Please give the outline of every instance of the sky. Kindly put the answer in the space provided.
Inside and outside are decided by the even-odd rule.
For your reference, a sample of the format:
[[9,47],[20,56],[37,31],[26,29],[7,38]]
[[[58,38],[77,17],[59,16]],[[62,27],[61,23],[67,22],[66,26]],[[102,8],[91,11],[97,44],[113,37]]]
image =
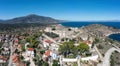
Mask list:
[[0,19],[9,19],[21,16],[23,16],[31,14],[36,14],[38,15],[51,17],[56,19],[65,20],[81,21],[96,20],[120,20],[120,0],[0,0]]

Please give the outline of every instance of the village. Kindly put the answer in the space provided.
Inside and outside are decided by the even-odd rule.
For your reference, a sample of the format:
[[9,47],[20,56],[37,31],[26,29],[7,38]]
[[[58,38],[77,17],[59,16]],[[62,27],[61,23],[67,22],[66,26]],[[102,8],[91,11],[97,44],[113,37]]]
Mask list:
[[44,30],[39,30],[33,33],[31,32],[11,35],[9,34],[1,34],[0,37],[0,42],[4,44],[1,44],[1,48],[0,63],[2,63],[2,65],[9,66],[88,66],[92,65],[96,66],[100,61],[99,52],[97,48],[95,47],[94,46],[95,40],[95,36],[93,36],[89,34],[84,32],[81,28],[65,27],[60,24],[56,24],[58,25],[54,25],[46,27]]

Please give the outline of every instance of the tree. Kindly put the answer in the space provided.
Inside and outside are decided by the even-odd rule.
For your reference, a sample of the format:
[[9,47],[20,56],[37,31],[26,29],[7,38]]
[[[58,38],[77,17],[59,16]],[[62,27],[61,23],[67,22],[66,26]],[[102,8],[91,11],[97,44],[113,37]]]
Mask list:
[[49,66],[49,64],[48,63],[44,61],[43,66]]
[[25,46],[23,44],[21,48],[24,53],[25,51]]
[[18,49],[16,49],[15,52],[16,53],[19,55],[20,53]]
[[71,31],[73,29],[69,28],[68,27],[68,31]]
[[96,39],[93,41],[93,44],[95,44],[99,42],[100,40],[98,38],[94,38]]
[[80,43],[78,47],[77,45],[78,52],[79,51],[82,53],[89,51],[89,46],[85,43]]
[[60,66],[58,63],[58,62],[59,61],[53,60],[53,62],[52,66]]
[[24,60],[24,57],[22,56],[19,57],[21,58],[19,59]]
[[0,49],[4,43],[2,42],[0,42]]
[[43,33],[39,32],[35,34],[34,33],[34,37],[38,38],[38,37],[42,35],[42,34]]
[[30,42],[30,43],[29,47],[33,47],[32,48],[36,47],[36,44],[40,43],[39,42],[36,38],[35,36],[30,36],[32,37],[26,38],[27,43],[28,42]]
[[52,29],[53,31],[57,29],[55,28],[54,26]]
[[61,53],[66,57],[68,54],[73,53],[74,53],[74,47],[75,49],[74,44],[73,42],[65,42],[61,45],[60,45],[59,49],[60,53]]
[[28,61],[26,61],[26,66],[29,66],[30,64],[30,62]]

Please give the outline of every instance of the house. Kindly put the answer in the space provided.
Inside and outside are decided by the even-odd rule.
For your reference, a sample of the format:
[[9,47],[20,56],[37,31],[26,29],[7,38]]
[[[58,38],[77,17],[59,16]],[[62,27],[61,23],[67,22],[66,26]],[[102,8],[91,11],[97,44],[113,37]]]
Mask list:
[[34,48],[27,48],[26,53],[26,55],[30,57],[34,57]]
[[51,55],[52,59],[56,60],[58,58],[57,54],[52,52]]
[[21,51],[22,51],[22,48],[21,50],[22,46],[20,43],[17,47],[18,50]]
[[86,40],[88,40],[88,33],[83,33],[80,35],[81,39],[85,41]]
[[5,63],[8,59],[5,57],[1,55],[0,56],[0,63]]
[[50,57],[55,60],[56,58],[57,60],[57,54],[52,52],[51,50],[47,50],[43,55],[43,58],[46,60],[50,59],[48,58]]
[[1,54],[9,54],[10,53],[9,49],[10,48],[6,46],[1,48],[2,49]]
[[14,65],[16,66],[26,66],[26,64],[22,62],[19,62]]
[[12,62],[15,63],[19,62],[20,60],[18,56],[17,55],[13,55],[12,58]]
[[45,41],[44,39],[43,46],[45,47],[49,47],[51,43],[52,45],[53,42],[51,40],[47,39]]
[[87,40],[82,42],[85,43],[90,47],[92,46],[92,42]]
[[49,50],[45,51],[45,53],[43,55],[43,57],[47,58],[48,57],[51,55],[51,50]]
[[18,54],[13,54],[12,56],[12,60],[13,66],[15,66],[17,65],[15,64],[20,62],[19,56],[16,55]]
[[13,66],[26,66],[26,64],[20,61],[20,57],[15,54],[13,54],[12,58]]
[[18,45],[19,41],[18,38],[15,38],[14,43],[16,45]]

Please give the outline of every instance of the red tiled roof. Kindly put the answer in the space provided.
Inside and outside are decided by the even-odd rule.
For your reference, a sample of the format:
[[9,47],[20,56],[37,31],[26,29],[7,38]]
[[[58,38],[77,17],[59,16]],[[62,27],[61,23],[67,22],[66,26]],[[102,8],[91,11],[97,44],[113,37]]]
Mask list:
[[33,48],[27,48],[28,51],[33,51],[35,49]]
[[15,63],[19,61],[19,57],[15,55],[12,57],[12,61]]
[[15,43],[18,43],[20,41],[17,39],[15,39]]
[[7,58],[0,55],[0,60],[2,60],[7,61]]
[[50,52],[52,51],[48,50],[43,54],[46,55],[47,57],[50,56]]
[[47,39],[46,41],[45,39],[45,42],[51,44],[53,42]]
[[83,42],[88,44],[92,44],[92,42],[90,41],[83,41]]

